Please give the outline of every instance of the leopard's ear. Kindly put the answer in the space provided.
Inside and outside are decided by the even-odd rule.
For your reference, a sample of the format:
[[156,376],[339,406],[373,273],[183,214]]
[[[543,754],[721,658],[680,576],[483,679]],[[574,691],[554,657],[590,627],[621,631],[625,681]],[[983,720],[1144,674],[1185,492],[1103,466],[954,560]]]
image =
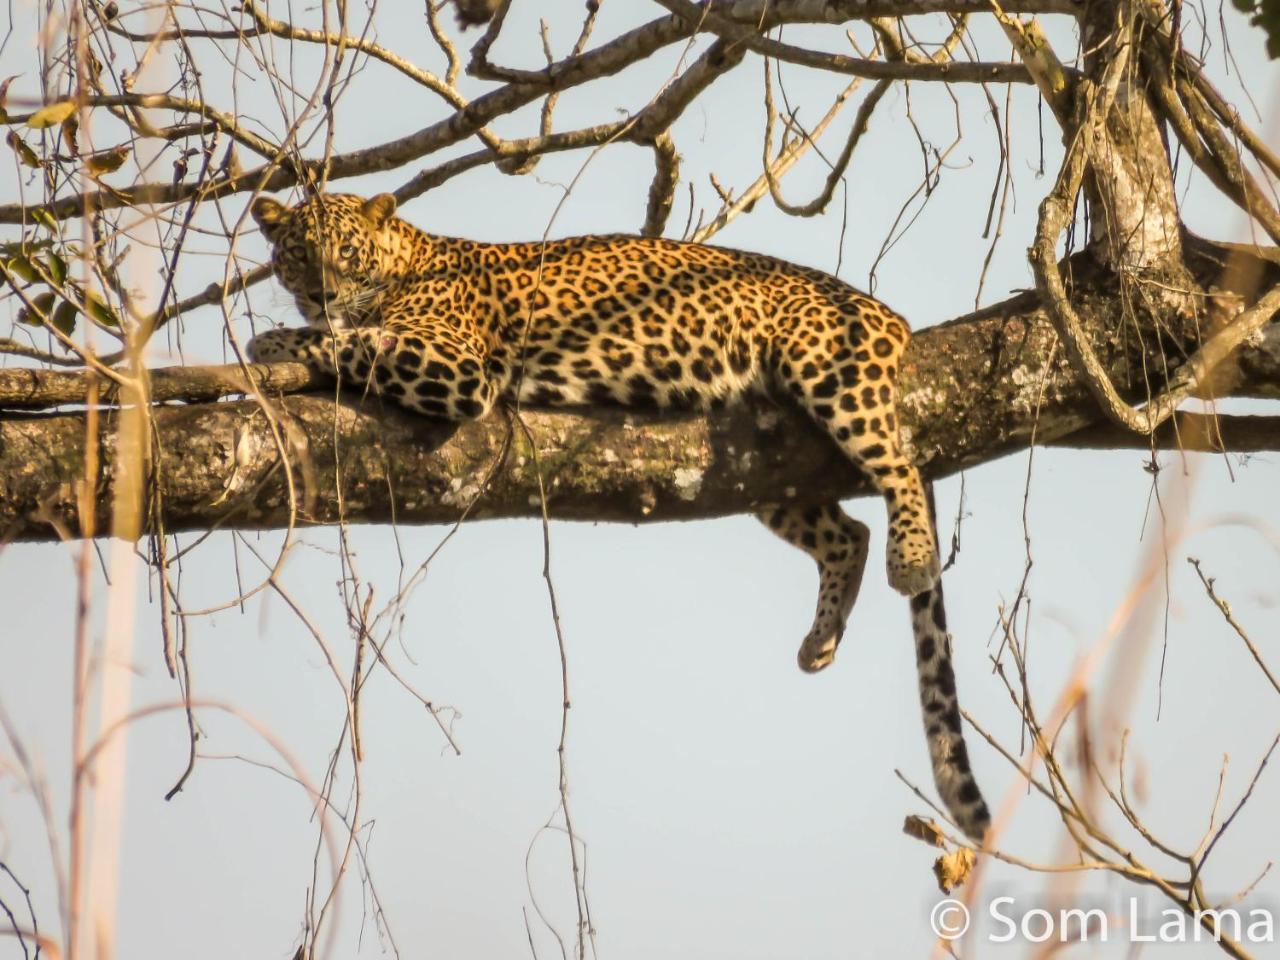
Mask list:
[[258,224],[265,238],[273,242],[288,214],[288,209],[274,199],[264,196],[256,199],[251,206],[251,215]]
[[376,228],[381,228],[395,213],[397,202],[394,195],[387,193],[381,193],[365,201],[362,208],[363,212]]

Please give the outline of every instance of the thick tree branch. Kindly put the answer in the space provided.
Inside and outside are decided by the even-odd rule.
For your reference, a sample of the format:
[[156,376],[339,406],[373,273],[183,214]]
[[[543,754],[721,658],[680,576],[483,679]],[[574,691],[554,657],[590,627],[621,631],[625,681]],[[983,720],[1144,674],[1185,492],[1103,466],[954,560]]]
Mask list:
[[1182,411],[1165,422],[1152,437],[1143,437],[1113,423],[1099,423],[1053,441],[1050,446],[1075,449],[1110,450],[1156,449],[1219,453],[1231,452],[1241,454],[1280,450],[1280,416],[1213,416]]
[[[242,368],[236,365],[170,367],[149,371],[150,387],[148,394],[155,404],[179,401],[194,403],[253,393],[250,379],[259,389],[272,393],[295,393],[327,387],[330,383],[301,364],[250,364]],[[0,409],[35,410],[84,403],[89,384],[89,375],[82,371],[59,371],[31,368],[0,369]],[[113,405],[117,399],[117,384],[99,379],[96,389],[100,403]]]
[[[281,527],[290,521],[290,497],[277,436],[288,446],[300,523],[369,522],[433,523],[454,521],[475,500],[474,517],[538,516],[537,483],[521,432],[500,415],[455,429],[381,405],[377,397],[275,396],[277,391],[316,386],[310,374],[296,365],[248,368],[270,400],[271,416],[251,401],[158,406],[153,411],[155,443],[151,487],[166,530]],[[864,480],[828,440],[787,409],[752,407],[712,417],[663,418],[620,410],[522,414],[537,444],[553,517],[630,522],[708,517],[747,511],[762,502],[840,498],[868,492]],[[923,331],[913,341],[903,366],[903,433],[930,476],[937,477],[1024,448],[1031,442],[1107,447],[1120,443],[1115,434],[1095,427],[1104,417],[1064,356],[1051,323],[1034,295],[1025,294],[996,307]],[[0,420],[0,539],[48,540],[76,527],[76,484],[84,472],[86,423],[80,413],[14,414]],[[1280,325],[1272,321],[1226,361],[1232,393],[1280,398]],[[150,393],[157,399],[198,399],[250,388],[239,368],[196,368],[153,372]],[[1072,295],[1087,330],[1112,330],[1118,309],[1111,276],[1082,255],[1071,263]],[[8,371],[0,374],[0,397],[7,381],[26,377],[33,395],[70,402],[83,400],[83,374]],[[1274,417],[1230,420],[1220,430],[1223,445],[1244,450],[1280,448]],[[1132,357],[1115,349],[1100,353],[1111,381],[1137,393]],[[1198,242],[1191,245],[1202,272],[1211,273],[1232,252]],[[114,415],[103,415],[98,463],[113,464]],[[1133,437],[1125,446],[1176,446],[1180,435],[1168,427],[1153,439]],[[1183,436],[1209,437],[1188,446],[1218,449],[1219,439],[1183,420]],[[96,501],[108,509],[113,481],[103,467]],[[1280,280],[1275,263],[1259,261],[1264,283]]]

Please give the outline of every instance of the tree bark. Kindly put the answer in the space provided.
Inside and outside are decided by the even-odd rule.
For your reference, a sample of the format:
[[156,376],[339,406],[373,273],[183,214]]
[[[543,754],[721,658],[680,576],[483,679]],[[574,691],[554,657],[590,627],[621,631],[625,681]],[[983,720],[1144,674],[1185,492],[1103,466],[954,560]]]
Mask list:
[[[761,503],[826,501],[869,493],[864,477],[801,414],[762,402],[712,416],[675,417],[621,410],[570,412],[523,411],[453,428],[352,394],[281,395],[276,391],[314,388],[317,380],[299,365],[278,365],[263,384],[266,408],[251,400],[156,405],[147,512],[152,532],[223,528],[278,528],[291,524],[347,522],[448,523],[461,518],[540,516],[539,472],[549,515],[566,519],[633,522],[702,518],[749,511]],[[903,435],[928,477],[940,477],[1039,442],[1100,447],[1186,444],[1193,448],[1280,449],[1280,419],[1236,418],[1215,431],[1171,427],[1153,441],[1101,426],[1102,414],[1070,367],[1036,295],[1028,294],[921,332],[912,340],[901,371]],[[82,412],[0,414],[0,540],[38,541],[78,535],[77,490],[85,471],[86,415]],[[1142,399],[1150,386],[1133,372],[1144,369],[1132,343],[1118,344],[1112,336],[1121,313],[1114,276],[1083,253],[1064,266],[1073,279],[1072,298],[1114,382],[1129,398]],[[1274,319],[1214,377],[1234,396],[1280,398],[1280,324]],[[1252,269],[1231,272],[1250,281],[1239,293],[1246,304],[1280,279],[1274,250],[1262,255],[1189,239],[1187,257],[1200,282],[1222,284],[1222,264],[1252,255]],[[160,399],[213,397],[249,388],[238,368],[188,370],[157,371],[151,394]],[[116,412],[99,415],[96,529],[109,529]],[[3,371],[0,380],[0,404],[15,404],[9,385],[21,378],[65,403],[76,375]],[[1198,344],[1164,340],[1162,349],[1189,356]]]

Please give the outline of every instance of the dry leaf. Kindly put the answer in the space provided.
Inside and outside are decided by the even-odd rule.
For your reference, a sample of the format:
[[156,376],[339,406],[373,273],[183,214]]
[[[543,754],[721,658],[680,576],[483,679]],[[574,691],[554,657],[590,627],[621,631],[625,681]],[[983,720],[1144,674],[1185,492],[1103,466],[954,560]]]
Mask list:
[[946,845],[945,836],[942,830],[933,820],[914,815],[910,815],[905,818],[902,830],[905,834],[935,847],[942,848]]
[[933,868],[939,888],[944,894],[949,894],[964,883],[973,867],[976,857],[973,851],[967,848],[959,848],[952,852],[942,855],[935,861]]
[[73,114],[76,109],[76,104],[70,100],[54,103],[42,108],[31,115],[26,122],[28,126],[35,129],[42,129],[60,124]]
[[60,132],[64,143],[70,156],[75,157],[79,156],[78,138],[79,120],[74,114],[65,120],[61,125]]
[[114,149],[93,154],[85,158],[84,164],[87,172],[95,178],[118,170],[123,164],[130,154],[130,147],[122,146]]
[[11,130],[6,134],[6,143],[17,153],[20,160],[24,165],[37,169],[41,167],[42,163],[38,155],[19,137],[15,131]]
[[8,91],[11,84],[18,75],[13,75],[0,82],[0,123],[8,123],[9,119],[7,111],[5,107],[7,100]]

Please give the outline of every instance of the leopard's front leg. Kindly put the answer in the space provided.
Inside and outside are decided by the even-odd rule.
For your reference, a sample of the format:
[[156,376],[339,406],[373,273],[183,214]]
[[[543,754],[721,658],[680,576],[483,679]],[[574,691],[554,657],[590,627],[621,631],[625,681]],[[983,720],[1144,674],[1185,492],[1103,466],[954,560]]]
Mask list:
[[256,337],[248,345],[249,358],[255,362],[301,362],[318,371],[338,378],[344,385],[376,395],[390,397],[399,404],[424,415],[462,421],[479,419],[490,411],[502,386],[490,373],[480,348],[452,326],[441,323],[399,327],[357,327],[329,331],[311,327],[270,330]]
[[315,328],[277,328],[262,333],[254,337],[247,346],[246,351],[249,361],[258,363],[299,362],[335,377],[337,373],[331,359],[334,338]]

